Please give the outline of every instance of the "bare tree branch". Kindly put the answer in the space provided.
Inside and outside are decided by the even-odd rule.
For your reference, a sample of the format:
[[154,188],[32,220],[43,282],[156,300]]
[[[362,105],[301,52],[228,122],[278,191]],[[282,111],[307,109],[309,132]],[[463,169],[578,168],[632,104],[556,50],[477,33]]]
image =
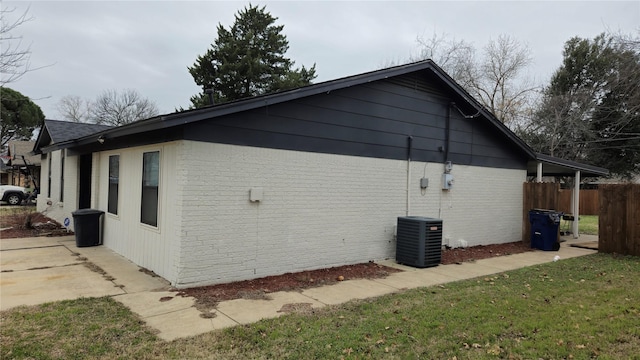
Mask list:
[[33,17],[28,15],[29,7],[13,21],[6,19],[15,12],[16,8],[0,8],[0,81],[2,86],[17,80],[28,72],[33,70],[30,67],[30,58],[31,52],[30,45],[24,46],[22,42],[22,36],[18,36],[14,35],[15,30],[24,23],[31,21]]
[[525,121],[525,117],[530,116],[533,99],[540,87],[534,84],[522,74],[532,62],[529,48],[508,35],[501,35],[495,40],[490,41],[484,48],[481,56],[476,56],[476,49],[471,45],[463,40],[449,39],[446,34],[433,34],[430,38],[418,37],[417,42],[421,50],[419,56],[411,60],[430,58],[440,66],[465,89],[499,119],[509,126],[514,127]]
[[67,121],[78,122],[89,122],[89,116],[90,102],[85,100],[78,96],[72,95],[68,95],[61,98],[57,104],[56,107],[62,119]]
[[117,126],[152,117],[159,113],[157,105],[152,101],[146,98],[142,98],[139,93],[132,89],[128,89],[121,92],[114,90],[107,90],[100,94],[90,106],[89,111],[89,117],[91,121],[96,123]]

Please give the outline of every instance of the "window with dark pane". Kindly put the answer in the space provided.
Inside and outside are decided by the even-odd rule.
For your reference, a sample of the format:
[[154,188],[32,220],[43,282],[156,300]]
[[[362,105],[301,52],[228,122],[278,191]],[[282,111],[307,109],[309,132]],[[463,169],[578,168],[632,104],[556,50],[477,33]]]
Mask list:
[[143,167],[142,190],[141,222],[153,226],[157,226],[158,208],[159,170],[159,166],[160,154],[158,150],[154,152],[147,152],[143,153]]
[[118,213],[118,201],[119,179],[119,163],[120,155],[110,155],[109,158],[109,175],[108,198],[108,212],[117,215]]

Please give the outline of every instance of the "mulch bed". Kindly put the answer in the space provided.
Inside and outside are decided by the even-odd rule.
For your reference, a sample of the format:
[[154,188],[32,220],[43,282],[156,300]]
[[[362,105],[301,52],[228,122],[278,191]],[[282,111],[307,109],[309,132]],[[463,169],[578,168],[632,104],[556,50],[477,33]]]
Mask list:
[[[268,294],[273,292],[298,290],[336,283],[340,281],[352,279],[370,279],[383,278],[392,273],[403,271],[371,262],[365,263],[292,273],[256,279],[216,285],[183,289],[176,294],[182,296],[190,296],[196,298],[196,306],[205,313],[211,310],[221,301],[243,298],[248,299],[268,299]],[[442,252],[442,264],[460,264],[464,262],[473,261],[493,257],[526,252],[532,250],[529,245],[522,242],[512,242],[514,243],[498,244],[465,248],[447,249]]]
[[533,251],[529,243],[519,241],[510,243],[474,246],[466,248],[455,248],[444,250],[442,254],[442,259],[441,263],[445,265],[472,261],[494,257]]
[[38,212],[26,212],[13,214],[3,215],[0,224],[0,238],[20,238],[44,236],[61,236],[72,235],[74,232],[68,232],[61,224]]

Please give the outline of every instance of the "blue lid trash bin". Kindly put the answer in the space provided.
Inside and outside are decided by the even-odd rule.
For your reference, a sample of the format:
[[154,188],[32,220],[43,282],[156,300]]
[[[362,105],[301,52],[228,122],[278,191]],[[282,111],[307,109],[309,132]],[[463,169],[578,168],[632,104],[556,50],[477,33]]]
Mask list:
[[104,211],[93,209],[82,209],[71,212],[74,220],[74,229],[77,247],[85,247],[101,245],[102,244],[101,229],[101,217],[104,213]]
[[531,248],[547,251],[559,251],[560,245],[558,238],[560,221],[563,214],[562,212],[558,212],[551,210],[533,209],[529,211],[529,218],[531,226]]

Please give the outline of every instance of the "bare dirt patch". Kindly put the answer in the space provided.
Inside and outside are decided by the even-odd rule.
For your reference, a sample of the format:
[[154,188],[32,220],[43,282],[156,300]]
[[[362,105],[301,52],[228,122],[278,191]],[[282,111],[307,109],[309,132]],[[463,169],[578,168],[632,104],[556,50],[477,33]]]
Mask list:
[[[177,295],[194,297],[196,301],[196,307],[204,312],[212,310],[222,301],[242,298],[253,299],[269,299],[268,294],[279,291],[300,291],[304,289],[337,283],[342,280],[359,279],[370,279],[383,278],[394,272],[400,272],[401,270],[370,262],[365,263],[294,273],[288,273],[281,275],[230,283],[184,289],[178,291]],[[494,257],[526,252],[532,250],[529,245],[522,242],[511,243],[442,250],[442,264],[454,264]],[[286,312],[292,309],[282,309]]]
[[0,238],[20,238],[44,236],[64,236],[73,234],[73,232],[68,232],[61,224],[38,212],[32,211],[23,211],[9,214],[3,214],[0,226]]

